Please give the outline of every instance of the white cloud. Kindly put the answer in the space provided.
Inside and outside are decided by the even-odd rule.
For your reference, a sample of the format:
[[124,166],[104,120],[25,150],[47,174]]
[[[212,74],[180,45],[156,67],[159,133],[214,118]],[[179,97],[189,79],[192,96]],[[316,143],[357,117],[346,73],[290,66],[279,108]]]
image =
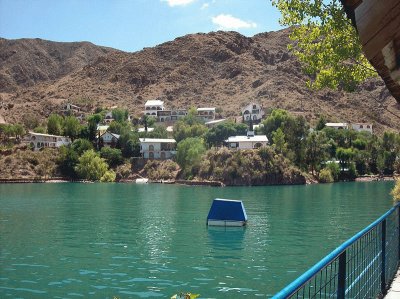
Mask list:
[[195,1],[196,0],[160,0],[163,2],[167,2],[169,6],[173,7],[176,6],[184,6],[189,4]]
[[228,14],[221,14],[217,16],[212,18],[212,22],[216,25],[218,25],[220,29],[227,30],[236,30],[244,28],[256,28],[257,24],[254,22],[249,21],[245,21]]
[[209,7],[209,3],[205,3],[201,6],[201,10],[207,9]]

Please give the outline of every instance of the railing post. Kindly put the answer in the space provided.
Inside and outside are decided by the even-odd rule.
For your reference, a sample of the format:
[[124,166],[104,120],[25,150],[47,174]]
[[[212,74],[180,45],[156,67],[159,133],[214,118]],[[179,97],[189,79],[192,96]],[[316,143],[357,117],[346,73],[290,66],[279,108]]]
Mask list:
[[339,259],[338,278],[338,284],[337,295],[337,299],[344,299],[345,297],[345,293],[346,287],[345,282],[346,284],[346,250],[339,255]]
[[382,222],[381,229],[381,233],[382,237],[381,241],[382,253],[381,274],[381,291],[382,295],[385,295],[387,293],[386,288],[386,280],[385,276],[386,268],[386,220],[385,218]]

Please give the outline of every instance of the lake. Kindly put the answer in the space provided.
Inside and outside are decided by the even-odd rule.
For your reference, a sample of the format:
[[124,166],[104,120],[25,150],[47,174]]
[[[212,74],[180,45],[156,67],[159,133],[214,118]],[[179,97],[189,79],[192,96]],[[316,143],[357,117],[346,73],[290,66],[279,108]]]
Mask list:
[[[232,187],[217,188],[154,184],[143,185],[127,184],[89,184],[69,183],[47,184],[0,184],[0,298],[169,298],[174,294],[183,291],[201,294],[200,298],[213,298],[270,297],[351,236],[372,222],[393,205],[389,192],[394,182],[355,182],[301,186]],[[206,226],[206,218],[213,198],[243,199],[249,220],[247,228],[218,228]]]

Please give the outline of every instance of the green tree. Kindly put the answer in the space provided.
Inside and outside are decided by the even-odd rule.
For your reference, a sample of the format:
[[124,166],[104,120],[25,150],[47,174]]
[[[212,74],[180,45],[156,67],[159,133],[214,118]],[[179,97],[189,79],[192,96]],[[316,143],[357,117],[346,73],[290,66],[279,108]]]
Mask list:
[[117,108],[112,110],[112,116],[114,120],[115,121],[119,122],[123,122],[127,120],[128,118],[129,113],[128,110],[124,109]]
[[[165,127],[164,126],[160,126],[156,125],[158,126],[154,126],[154,130],[152,132],[148,132],[147,135],[148,138],[166,138],[168,137],[168,133]],[[143,135],[147,134],[144,131]]]
[[325,128],[325,125],[327,122],[326,118],[324,116],[320,116],[316,125],[316,130],[319,131]]
[[104,147],[103,147],[100,152],[100,156],[105,159],[109,166],[114,167],[119,165],[123,163],[124,161],[121,150],[116,148]]
[[89,150],[93,150],[93,146],[91,142],[86,139],[78,138],[80,139],[73,140],[75,141],[71,144],[71,148],[79,155],[82,155],[85,151]]
[[183,171],[184,177],[188,177],[192,175],[195,175],[199,167],[201,160],[202,155],[205,153],[206,149],[204,143],[204,141],[200,138],[195,137],[191,137],[183,140],[178,143],[177,148],[177,154],[176,158],[177,162],[180,166]]
[[392,189],[391,194],[393,197],[394,201],[400,201],[400,179],[396,179],[395,183],[395,187]]
[[173,136],[177,142],[179,142],[187,138],[192,137],[200,137],[204,135],[207,131],[208,129],[203,124],[194,122],[190,124],[182,120],[179,121],[175,123]]
[[79,156],[77,152],[71,147],[61,146],[59,150],[59,155],[57,161],[58,167],[61,173],[66,176],[72,178],[76,178],[77,176],[77,172],[76,174],[75,168],[79,161]]
[[322,162],[323,162],[328,158],[327,147],[328,149],[328,144],[326,136],[322,131],[319,132],[313,132],[309,134],[306,140],[306,163],[311,169],[313,176],[315,171],[319,171]]
[[94,181],[100,181],[105,174],[108,170],[108,165],[104,159],[100,157],[94,150],[88,150],[78,159],[78,163],[75,168],[75,170],[80,178],[89,180]]
[[81,131],[81,126],[78,119],[74,116],[67,116],[64,120],[64,128],[63,126],[64,135],[69,137],[73,140],[79,136]]
[[285,140],[285,135],[280,127],[276,131],[272,132],[272,138],[273,146],[276,152],[280,154],[286,154],[287,150],[287,143]]
[[235,123],[231,121],[230,121],[223,123],[219,124],[216,126],[207,131],[204,136],[205,140],[209,147],[210,146],[221,146],[224,141],[230,136],[245,135],[247,130],[247,125],[242,123]]
[[47,124],[47,130],[48,134],[57,135],[62,135],[63,131],[62,132],[63,126],[63,119],[60,115],[56,114],[52,114],[48,117]]
[[355,29],[345,14],[340,1],[338,0],[317,1],[313,0],[272,0],[272,3],[279,9],[282,15],[280,23],[285,26],[291,26],[292,30],[290,38],[295,42],[288,47],[300,61],[306,73],[312,76],[307,86],[318,89],[325,87],[334,88],[342,87],[347,90],[354,90],[355,86],[359,83],[370,77],[375,76],[376,73],[365,57],[362,52],[361,44]]

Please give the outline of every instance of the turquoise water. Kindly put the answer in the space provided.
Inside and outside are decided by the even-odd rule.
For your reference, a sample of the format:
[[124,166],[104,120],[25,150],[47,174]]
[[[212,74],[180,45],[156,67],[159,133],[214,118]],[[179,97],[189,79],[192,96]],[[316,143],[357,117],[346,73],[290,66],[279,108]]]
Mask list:
[[[0,298],[168,298],[181,290],[201,294],[201,298],[214,298],[269,297],[294,279],[341,243],[373,221],[392,206],[389,192],[394,182],[372,182],[368,183],[345,183],[304,186],[235,187],[216,188],[150,184],[146,185],[124,184],[0,184]],[[248,228],[206,228],[206,218],[212,200],[217,197],[243,200],[249,220]]]

